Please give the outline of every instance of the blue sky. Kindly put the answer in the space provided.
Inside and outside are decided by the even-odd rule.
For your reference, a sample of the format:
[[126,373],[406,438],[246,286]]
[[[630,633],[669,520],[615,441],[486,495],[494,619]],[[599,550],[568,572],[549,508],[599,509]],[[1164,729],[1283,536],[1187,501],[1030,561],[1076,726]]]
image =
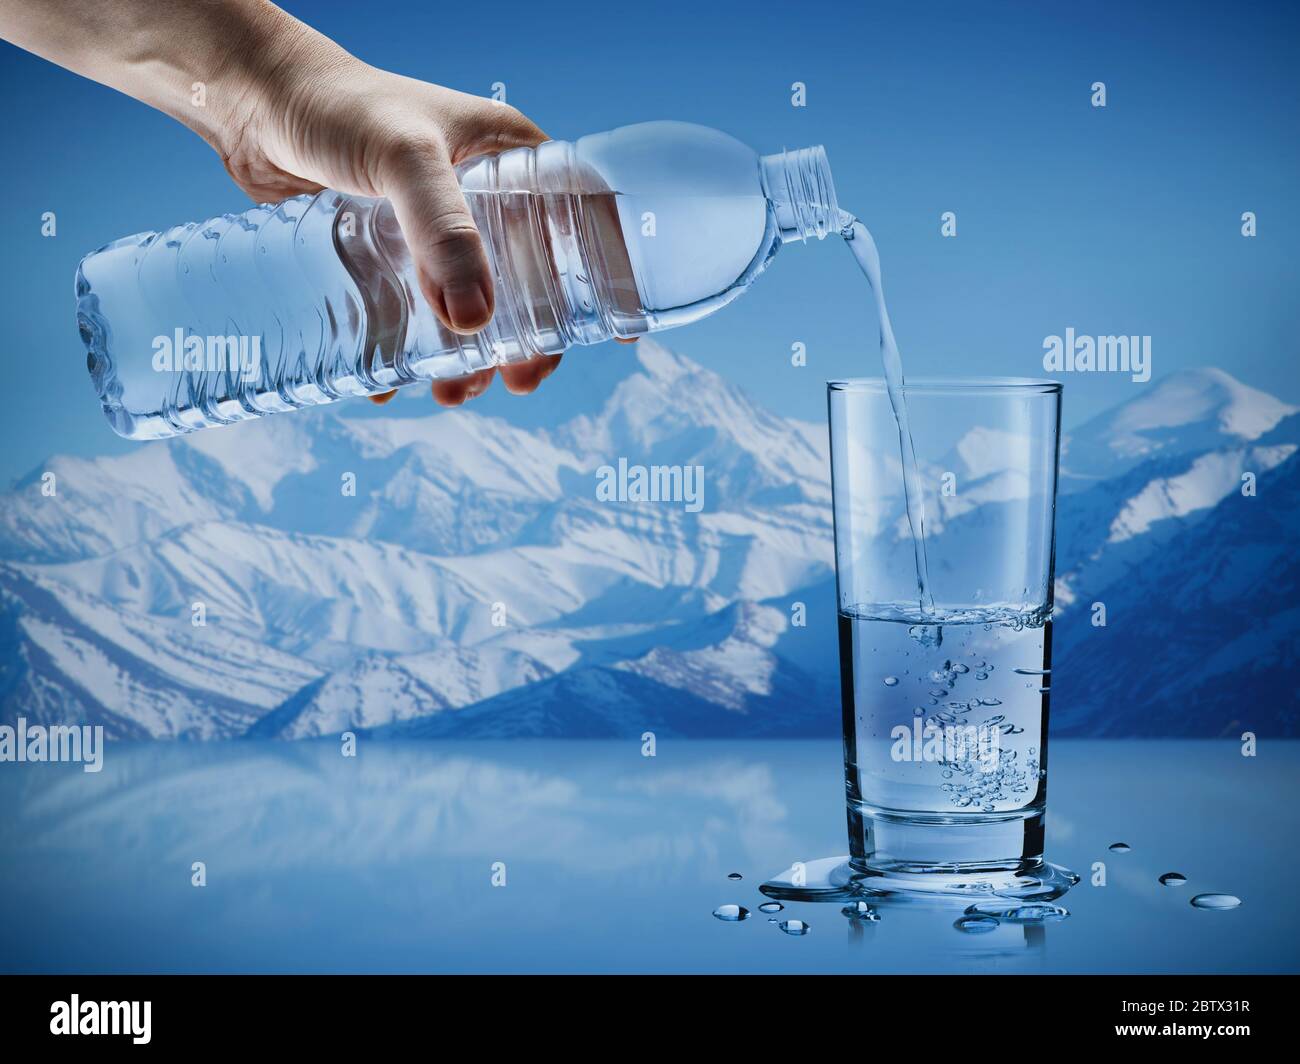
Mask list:
[[[843,205],[864,219],[880,244],[892,314],[908,373],[1041,374],[1042,339],[1070,327],[1087,334],[1150,334],[1155,379],[1181,368],[1212,364],[1292,402],[1299,402],[1300,264],[1300,77],[1293,62],[1300,16],[1293,4],[800,4],[525,5],[505,0],[489,8],[376,0],[365,5],[319,2],[284,5],[370,63],[486,96],[495,82],[552,136],[567,138],[641,120],[673,117],[723,128],[762,151],[825,143]],[[247,204],[206,144],[168,117],[0,43],[1,160],[0,386],[11,399],[0,437],[0,479],[12,480],[52,453],[119,453],[134,446],[112,436],[92,394],[74,324],[72,282],[80,255],[117,236],[240,209]],[[760,401],[785,414],[821,420],[825,378],[879,373],[874,317],[847,251],[828,242],[785,248],[751,293],[710,320],[663,336],[672,347],[744,384]],[[1067,426],[1138,393],[1126,375],[1066,376]],[[1257,238],[1240,236],[1240,215],[1250,209],[1259,217]],[[958,214],[957,238],[939,235],[944,210]],[[1106,82],[1108,107],[1090,107],[1090,85]],[[57,212],[57,237],[41,237],[41,212]],[[790,106],[793,81],[807,84],[807,107]],[[794,341],[807,345],[808,367],[789,365]],[[572,353],[570,363],[606,353],[598,348]],[[393,413],[424,412],[418,403],[400,403]],[[545,388],[563,388],[563,369]]]

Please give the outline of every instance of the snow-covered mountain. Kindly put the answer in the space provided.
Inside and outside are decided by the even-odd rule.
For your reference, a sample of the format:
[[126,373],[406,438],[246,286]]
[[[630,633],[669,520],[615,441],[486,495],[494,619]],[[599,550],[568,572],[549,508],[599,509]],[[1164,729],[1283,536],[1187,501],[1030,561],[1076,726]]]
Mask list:
[[[715,374],[646,340],[605,353],[526,402],[490,394],[466,409],[408,417],[352,405],[278,417],[140,447],[118,458],[54,458],[15,486],[0,505],[0,717],[104,724],[109,735],[193,738],[327,735],[350,729],[390,736],[837,735],[839,724],[829,479],[824,426],[775,417]],[[1072,434],[1066,459],[1075,491],[1062,497],[1058,530],[1058,659],[1085,671],[1087,603],[1111,595],[1110,650],[1144,663],[1153,653],[1136,628],[1137,592],[1157,577],[1240,606],[1263,626],[1252,637],[1281,675],[1295,671],[1296,623],[1269,592],[1262,566],[1228,564],[1208,588],[1205,549],[1232,559],[1243,520],[1259,519],[1251,557],[1277,563],[1276,585],[1284,586],[1286,532],[1296,518],[1294,480],[1300,414],[1217,370],[1168,377]],[[1195,691],[1202,678],[1224,696],[1142,716],[1107,712],[1112,688],[1090,682],[1054,706],[1057,720],[1076,732],[1218,734],[1231,677],[1275,700],[1273,681],[1188,637],[1179,679],[1161,690]],[[964,489],[931,520],[935,536],[958,536],[989,507],[1024,490],[997,458],[1008,448],[979,428],[958,442],[943,464],[960,472]],[[600,470],[620,463],[704,469],[702,505],[609,500],[598,493]],[[898,514],[882,514],[877,531],[908,562]],[[1295,731],[1281,705],[1256,730]],[[1240,495],[1244,472],[1258,476],[1258,496]],[[1161,626],[1161,654],[1183,634]]]
[[[775,417],[718,377],[652,342],[612,350],[597,372],[573,376],[546,428],[468,409],[399,418],[333,407],[143,446],[120,459],[55,458],[14,487],[0,511],[0,615],[2,716],[103,722],[111,735],[204,738],[248,734],[296,737],[354,729],[486,734],[640,734],[647,704],[676,704],[681,734],[766,729],[758,702],[775,707],[793,682],[807,704],[777,731],[832,731],[838,713],[832,670],[819,660],[815,683],[805,676],[807,630],[786,634],[795,591],[825,584],[831,571],[830,501],[824,429]],[[558,676],[566,685],[606,674],[638,695],[601,711],[584,732],[576,706],[545,730],[489,708],[512,693],[526,702]],[[703,506],[600,499],[597,470],[627,464],[703,468]],[[832,605],[818,603],[825,636],[834,638]],[[516,402],[504,412],[534,416],[537,404]],[[46,471],[54,473],[55,495],[42,493]]]
[[1244,385],[1220,368],[1203,368],[1176,373],[1143,386],[1135,398],[1100,414],[1066,436],[1062,450],[1063,490],[1079,490],[1100,479],[1118,476],[1154,458],[1178,457],[1229,448],[1239,448],[1260,438],[1298,410],[1263,392]]
[[1260,477],[1253,497],[1231,490],[1200,520],[1180,529],[1146,559],[1088,597],[1106,606],[1106,626],[1092,626],[1088,611],[1078,610],[1061,629],[1060,652],[1054,667],[1053,702],[1062,708],[1052,722],[1057,735],[1240,736],[1244,731],[1292,736],[1300,735],[1300,556],[1296,518],[1300,515],[1300,460],[1293,457]]

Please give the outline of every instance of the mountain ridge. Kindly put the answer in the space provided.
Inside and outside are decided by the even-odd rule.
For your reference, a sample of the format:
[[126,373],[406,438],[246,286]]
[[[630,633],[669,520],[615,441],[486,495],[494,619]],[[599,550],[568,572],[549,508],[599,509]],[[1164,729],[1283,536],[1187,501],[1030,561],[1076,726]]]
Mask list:
[[[499,396],[480,408],[402,417],[317,410],[153,444],[116,458],[52,458],[58,494],[46,498],[35,473],[8,495],[0,522],[0,715],[102,722],[115,737],[306,737],[352,730],[374,735],[639,735],[646,729],[688,736],[839,734],[828,448],[824,427],[774,416],[716,374],[647,339],[580,378],[548,408]],[[1215,369],[1175,374],[1084,425],[1073,440],[1096,461],[1062,498],[1058,523],[1058,661],[1092,675],[1079,647],[1093,646],[1086,606],[1104,594],[1121,604],[1115,624],[1142,656],[1127,594],[1151,572],[1179,587],[1193,586],[1201,561],[1187,551],[1234,549],[1223,528],[1244,536],[1243,512],[1231,506],[1245,472],[1257,475],[1263,508],[1300,506],[1286,486],[1299,460],[1300,413]],[[1193,632],[1200,660],[1181,662],[1193,688],[1201,668],[1215,698],[1178,716],[1157,699],[1148,718],[1108,718],[1102,701],[1117,697],[1112,685],[1077,686],[1056,714],[1068,734],[1219,733],[1225,724],[1223,667]],[[939,538],[1019,490],[988,431],[974,429],[943,459],[962,471],[963,493],[932,516]],[[599,501],[596,470],[618,461],[703,466],[708,472],[705,507]],[[1277,549],[1288,529],[1282,512],[1253,550],[1289,572]],[[907,563],[906,532],[895,515],[880,524],[881,547]],[[1244,567],[1228,598],[1251,601],[1262,574]],[[1279,706],[1256,729],[1292,735],[1295,722]],[[1295,642],[1255,632],[1286,664],[1295,665]],[[1277,684],[1242,665],[1248,688],[1278,698]]]

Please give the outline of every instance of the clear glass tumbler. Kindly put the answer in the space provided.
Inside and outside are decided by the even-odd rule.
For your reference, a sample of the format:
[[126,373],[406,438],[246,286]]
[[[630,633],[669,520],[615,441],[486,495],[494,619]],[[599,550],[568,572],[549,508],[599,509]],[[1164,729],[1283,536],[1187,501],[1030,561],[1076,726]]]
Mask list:
[[1051,668],[1054,546],[1061,384],[1014,378],[910,380],[904,389],[915,452],[924,523],[926,585],[923,592],[905,501],[899,432],[883,380],[834,381],[828,385],[834,506],[846,791],[851,872],[860,889],[880,893],[992,893],[1042,897],[1064,892],[1074,877],[1043,861]]

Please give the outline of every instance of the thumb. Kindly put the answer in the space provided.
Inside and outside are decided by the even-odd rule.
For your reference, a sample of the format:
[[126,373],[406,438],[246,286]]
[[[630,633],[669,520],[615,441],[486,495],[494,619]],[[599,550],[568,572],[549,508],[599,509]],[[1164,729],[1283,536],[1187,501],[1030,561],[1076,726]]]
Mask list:
[[380,192],[392,202],[396,218],[415,264],[422,293],[442,322],[455,332],[471,333],[481,330],[492,317],[494,302],[492,279],[482,241],[455,176],[446,148],[435,141],[405,146],[395,154],[384,169]]

